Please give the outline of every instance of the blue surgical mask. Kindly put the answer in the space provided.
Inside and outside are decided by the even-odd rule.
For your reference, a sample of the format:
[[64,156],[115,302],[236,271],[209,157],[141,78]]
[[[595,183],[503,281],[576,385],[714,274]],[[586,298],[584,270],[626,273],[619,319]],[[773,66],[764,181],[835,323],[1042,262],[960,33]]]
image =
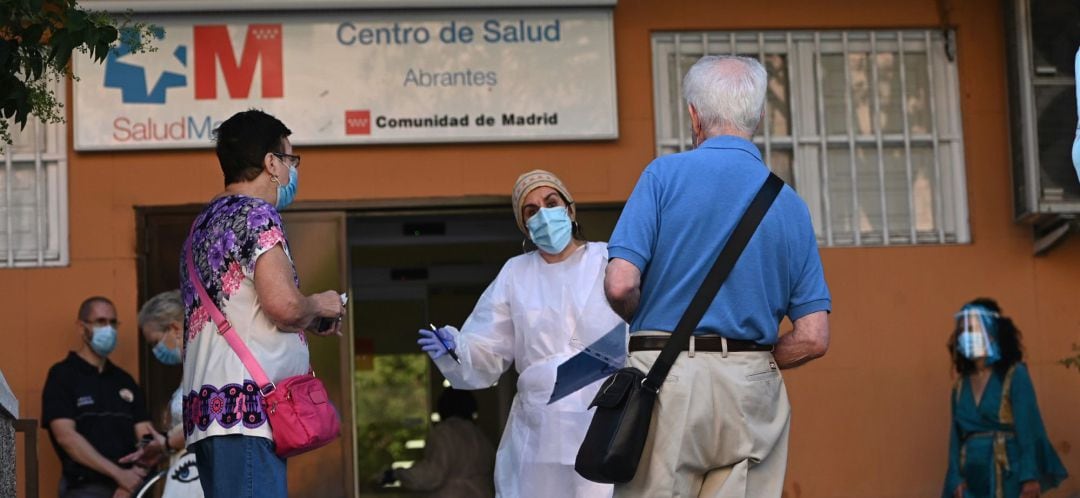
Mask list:
[[298,187],[298,168],[287,166],[289,170],[289,182],[285,185],[279,185],[278,190],[278,198],[275,208],[280,211],[288,207],[294,200]]
[[109,324],[104,326],[96,326],[91,329],[92,335],[90,342],[90,346],[94,352],[103,357],[107,356],[115,349],[117,341],[117,329]]
[[572,231],[572,222],[568,214],[567,208],[563,206],[558,207],[542,208],[526,221],[530,237],[534,244],[543,252],[552,255],[561,253],[571,241]]
[[174,349],[167,346],[164,340],[157,343],[153,348],[152,351],[156,359],[163,364],[168,365],[177,365],[181,363],[181,352],[179,347]]

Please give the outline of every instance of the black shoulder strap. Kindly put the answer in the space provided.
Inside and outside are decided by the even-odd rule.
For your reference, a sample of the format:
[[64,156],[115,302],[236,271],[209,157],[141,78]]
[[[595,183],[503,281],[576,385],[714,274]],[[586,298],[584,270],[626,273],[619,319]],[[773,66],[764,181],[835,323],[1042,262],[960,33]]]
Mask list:
[[750,204],[732,233],[674,331],[641,385],[656,393],[681,351],[686,350],[692,333],[709,307],[766,213],[783,187],[784,181],[771,173]]

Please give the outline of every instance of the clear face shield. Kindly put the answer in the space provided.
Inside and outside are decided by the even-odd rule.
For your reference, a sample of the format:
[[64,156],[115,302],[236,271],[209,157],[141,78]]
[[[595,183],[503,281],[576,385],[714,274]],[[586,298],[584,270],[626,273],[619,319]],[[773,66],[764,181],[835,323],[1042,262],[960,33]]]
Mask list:
[[972,361],[984,359],[986,364],[991,364],[1000,359],[1000,352],[996,338],[996,324],[999,314],[981,306],[968,305],[955,315],[962,328],[957,338],[956,349],[957,353]]

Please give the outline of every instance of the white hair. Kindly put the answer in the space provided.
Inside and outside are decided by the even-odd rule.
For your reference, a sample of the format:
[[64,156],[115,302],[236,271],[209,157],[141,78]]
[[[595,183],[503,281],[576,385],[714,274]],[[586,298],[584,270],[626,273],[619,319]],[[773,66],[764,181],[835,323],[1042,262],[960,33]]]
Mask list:
[[173,290],[158,294],[148,300],[138,312],[138,320],[140,328],[144,328],[148,325],[152,325],[157,330],[163,330],[175,322],[184,322],[184,304],[179,290]]
[[737,56],[704,56],[690,68],[683,80],[683,93],[688,104],[694,107],[702,127],[706,132],[728,126],[751,135],[755,132],[764,108],[767,86],[767,72],[760,62],[753,58]]

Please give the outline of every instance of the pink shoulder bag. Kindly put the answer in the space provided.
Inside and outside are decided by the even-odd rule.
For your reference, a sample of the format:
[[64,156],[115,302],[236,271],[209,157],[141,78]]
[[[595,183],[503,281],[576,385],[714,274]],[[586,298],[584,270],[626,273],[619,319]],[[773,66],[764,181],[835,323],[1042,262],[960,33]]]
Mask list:
[[206,307],[220,334],[239,357],[257,385],[263,397],[263,406],[271,426],[276,455],[285,458],[293,456],[324,446],[338,437],[340,433],[340,420],[337,412],[330,401],[324,385],[313,373],[289,377],[276,384],[270,380],[261,366],[207,293],[195,269],[191,242],[194,231],[194,225],[188,239],[187,261],[188,275],[199,296],[201,304]]

